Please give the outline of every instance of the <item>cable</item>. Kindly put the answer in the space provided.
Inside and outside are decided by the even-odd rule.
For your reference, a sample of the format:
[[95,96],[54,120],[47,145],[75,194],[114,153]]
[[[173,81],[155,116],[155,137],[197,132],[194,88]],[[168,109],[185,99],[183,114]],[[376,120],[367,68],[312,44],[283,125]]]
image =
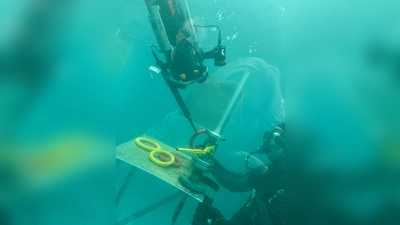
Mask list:
[[149,46],[153,49],[154,48],[155,48],[157,52],[162,53],[164,53],[158,49],[156,49],[158,48],[154,45]]
[[194,25],[195,27],[199,27],[208,28],[206,27],[213,28],[217,28],[219,31],[220,29],[218,26],[214,25]]
[[220,28],[218,26],[214,25],[208,25],[204,26],[200,25],[194,25],[195,27],[210,28],[217,28],[219,33],[218,38],[218,45],[221,45],[221,40],[222,42]]

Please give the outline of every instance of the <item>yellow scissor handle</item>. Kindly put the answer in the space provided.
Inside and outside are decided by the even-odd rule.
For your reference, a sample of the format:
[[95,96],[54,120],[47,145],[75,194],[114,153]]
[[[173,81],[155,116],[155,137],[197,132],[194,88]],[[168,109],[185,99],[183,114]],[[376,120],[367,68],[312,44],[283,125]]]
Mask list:
[[210,152],[215,149],[215,148],[214,144],[213,146],[209,146],[204,149],[199,149],[183,148],[177,148],[178,151],[191,152],[189,153],[200,154],[205,154]]

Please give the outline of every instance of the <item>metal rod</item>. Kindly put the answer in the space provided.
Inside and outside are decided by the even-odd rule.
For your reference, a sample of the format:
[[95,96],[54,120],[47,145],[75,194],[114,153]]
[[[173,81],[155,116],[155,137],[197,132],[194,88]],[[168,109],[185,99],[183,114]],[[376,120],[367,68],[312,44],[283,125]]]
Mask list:
[[194,131],[194,133],[197,133],[197,130],[191,117],[191,116],[190,112],[180,93],[176,87],[165,77],[164,78],[167,84],[175,98],[181,110],[185,117],[189,122],[191,126]]
[[130,169],[128,174],[119,190],[116,197],[116,205],[117,207],[119,203],[127,188],[134,175],[136,171],[136,167],[133,167],[133,165]]
[[188,196],[188,194],[186,194],[182,199],[179,204],[173,216],[172,221],[172,225],[174,225],[181,212],[181,211],[187,200]]
[[146,214],[151,212],[164,205],[186,194],[187,193],[181,192],[183,191],[179,191],[175,193],[162,199],[161,200],[146,207],[141,210],[138,211],[117,222],[117,225],[123,225],[128,223]]
[[249,71],[245,71],[242,78],[240,82],[231,99],[231,100],[220,121],[214,132],[218,133],[219,134],[224,123],[236,101],[236,100],[240,93],[250,73]]

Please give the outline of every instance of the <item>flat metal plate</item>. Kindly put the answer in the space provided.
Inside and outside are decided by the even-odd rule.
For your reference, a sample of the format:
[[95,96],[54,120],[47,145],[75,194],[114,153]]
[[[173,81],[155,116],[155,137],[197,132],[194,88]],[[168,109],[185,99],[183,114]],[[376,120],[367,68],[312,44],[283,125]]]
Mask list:
[[191,158],[187,155],[177,151],[173,148],[161,142],[144,135],[140,137],[148,138],[153,140],[160,144],[161,148],[174,154],[178,156],[182,161],[182,165],[179,167],[175,167],[171,166],[167,167],[162,167],[155,164],[149,159],[149,153],[151,152],[142,149],[135,144],[135,139],[133,139],[120,145],[116,147],[116,158],[117,158],[145,171],[172,185],[188,194],[194,198],[202,202],[204,198],[204,194],[195,193],[183,186],[179,181],[179,177],[181,173],[190,175],[192,172],[192,166]]
[[[223,81],[210,78],[202,84],[193,84],[186,98],[185,102],[191,114],[193,122],[207,129],[214,131],[220,123],[226,110],[228,110],[228,106],[232,100],[234,104],[229,113],[223,124],[219,133],[223,134],[227,126],[234,114],[243,97],[243,92],[241,92],[235,100],[233,97],[235,92],[238,87],[238,83],[230,81]],[[180,110],[180,114],[183,118],[184,116]]]

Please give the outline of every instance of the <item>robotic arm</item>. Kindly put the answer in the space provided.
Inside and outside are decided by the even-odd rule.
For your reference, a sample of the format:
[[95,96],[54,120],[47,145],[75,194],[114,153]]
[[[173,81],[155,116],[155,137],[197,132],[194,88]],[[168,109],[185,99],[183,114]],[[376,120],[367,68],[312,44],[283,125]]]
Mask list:
[[172,85],[183,90],[186,86],[197,82],[200,83],[204,82],[208,76],[208,68],[203,65],[204,59],[214,59],[215,66],[222,66],[226,64],[225,48],[222,44],[220,32],[219,31],[218,43],[216,47],[209,51],[205,52],[198,46],[198,42],[196,34],[196,28],[213,27],[217,26],[198,26],[193,23],[186,0],[145,0],[149,13],[149,17],[153,31],[156,37],[160,49],[158,51],[164,54],[166,63],[159,60],[153,49],[153,54],[157,62],[157,65],[161,68],[163,75],[168,81]]
[[[193,122],[189,111],[180,94],[179,89],[183,89],[192,84],[197,83],[203,83],[208,78],[208,68],[202,64],[205,59],[214,59],[215,66],[222,66],[226,64],[225,48],[222,44],[221,34],[219,33],[217,46],[210,51],[204,52],[199,46],[196,34],[196,28],[214,27],[220,29],[216,26],[198,26],[193,23],[186,0],[145,0],[149,13],[149,19],[154,33],[158,43],[159,49],[152,45],[152,52],[158,66],[161,70],[161,73],[186,118],[190,123],[196,136],[199,134]],[[216,141],[220,139],[225,139],[215,132],[207,131],[208,138],[203,145],[201,150],[192,149],[176,149],[195,153],[193,157],[193,171],[191,175],[181,174],[179,179],[182,184],[191,190],[200,193],[204,193],[207,185],[217,191],[220,186],[203,175],[212,167],[213,163],[211,159],[216,149]],[[165,62],[159,59],[157,52],[164,54]]]
[[[149,19],[158,43],[159,49],[152,45],[152,52],[157,64],[161,68],[161,73],[186,118],[191,125],[195,133],[197,133],[189,111],[178,90],[183,89],[187,86],[196,82],[201,83],[207,79],[208,75],[208,68],[202,64],[205,59],[214,59],[215,66],[222,66],[226,64],[225,49],[221,42],[221,36],[219,31],[218,44],[214,49],[204,53],[199,47],[196,32],[196,27],[193,23],[186,0],[145,0],[149,13]],[[165,58],[165,62],[159,59],[154,49],[163,54]],[[201,26],[204,27],[216,27],[214,26]]]

